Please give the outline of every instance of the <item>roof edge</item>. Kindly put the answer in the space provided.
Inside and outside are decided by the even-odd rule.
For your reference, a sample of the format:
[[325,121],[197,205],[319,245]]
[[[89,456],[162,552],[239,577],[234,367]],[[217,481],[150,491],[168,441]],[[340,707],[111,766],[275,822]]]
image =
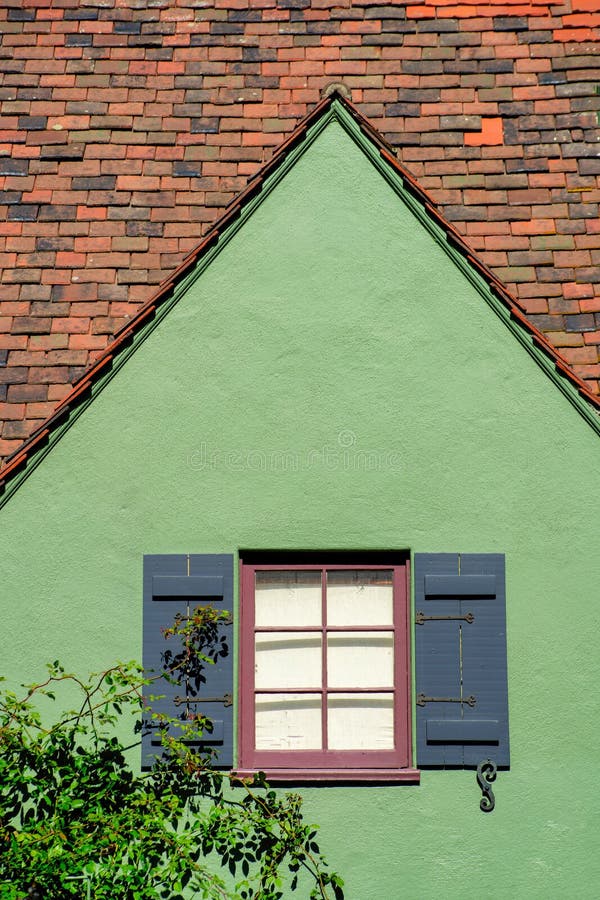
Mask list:
[[571,369],[547,338],[527,319],[523,307],[494,274],[478,257],[455,227],[442,216],[433,199],[418,183],[414,177],[397,159],[394,149],[349,100],[336,90],[317,104],[302,120],[268,160],[248,182],[246,188],[231,201],[200,242],[168,276],[128,323],[116,332],[113,340],[72,386],[71,390],[46,420],[8,457],[0,471],[0,496],[5,492],[7,484],[45,447],[51,436],[91,399],[92,388],[109,376],[116,360],[173,295],[177,286],[192,272],[203,257],[212,249],[249,203],[261,192],[266,179],[278,169],[294,149],[303,142],[311,128],[337,105],[350,116],[368,143],[377,149],[381,161],[388,165],[401,180],[405,191],[419,203],[430,220],[444,232],[450,248],[464,258],[464,263],[486,283],[492,295],[502,304],[512,321],[529,335],[534,346],[544,354],[553,366],[555,383],[565,392],[559,380],[566,379],[574,396],[568,395],[571,400],[578,399],[578,410],[600,434],[600,420],[590,408],[600,409],[600,400]]

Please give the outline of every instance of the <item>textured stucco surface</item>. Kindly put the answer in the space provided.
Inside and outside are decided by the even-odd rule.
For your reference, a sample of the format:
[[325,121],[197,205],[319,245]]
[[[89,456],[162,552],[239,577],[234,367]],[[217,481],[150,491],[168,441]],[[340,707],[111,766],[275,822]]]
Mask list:
[[593,898],[597,896],[599,815],[592,794],[600,755],[597,747],[600,560],[597,550],[600,515],[597,492],[598,436],[550,381],[430,235],[423,229],[338,124],[330,125],[0,512],[2,580],[3,669],[18,681],[42,676],[44,661],[60,657],[68,667],[83,671],[141,655],[141,574],[143,553],[234,552],[240,548],[407,548],[414,551],[505,552],[507,569],[509,682],[512,769],[497,776],[495,812],[482,815],[474,772],[423,772],[421,786],[304,789],[308,818],[322,823],[321,844],[348,882],[348,900],[463,898]]

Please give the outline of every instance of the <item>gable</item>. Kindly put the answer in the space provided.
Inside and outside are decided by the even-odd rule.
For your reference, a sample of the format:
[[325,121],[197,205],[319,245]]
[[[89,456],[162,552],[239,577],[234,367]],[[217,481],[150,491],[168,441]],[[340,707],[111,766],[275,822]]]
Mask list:
[[143,448],[145,466],[162,466],[165,454],[183,466],[206,453],[217,457],[215,476],[227,453],[244,456],[255,451],[259,471],[270,454],[311,454],[328,446],[337,453],[336,432],[351,431],[356,451],[386,446],[408,467],[439,484],[443,472],[457,473],[466,458],[472,478],[488,479],[491,465],[529,470],[532,444],[538,447],[532,471],[551,465],[557,432],[590,446],[595,437],[551,383],[529,340],[528,353],[515,341],[514,326],[486,293],[477,274],[458,265],[444,238],[407,195],[400,197],[388,171],[378,169],[343,118],[333,116],[317,125],[290,165],[267,181],[257,202],[228,232],[211,261],[197,266],[180,286],[178,301],[163,319],[140,335],[140,346],[106,383],[100,385],[93,403],[44,462],[45,479],[55,480],[63,487],[73,478],[74,458],[97,459],[101,470],[107,458],[128,485],[138,480],[139,448]]
[[[383,489],[390,479],[389,503],[402,498],[401,509],[378,529],[380,544],[396,543],[402,535],[401,521],[418,522],[431,509],[463,511],[476,535],[491,506],[504,496],[507,481],[559,478],[565,453],[595,457],[597,438],[483,296],[473,277],[467,279],[433,229],[424,227],[336,116],[301,146],[283,177],[279,171],[209,264],[192,272],[171,311],[140,339],[138,347],[28,479],[16,505],[35,503],[87,505],[91,494],[109,516],[116,492],[134,516],[157,516],[157,489],[161,521],[176,531],[182,504],[202,502],[219,534],[229,526],[232,505],[254,509],[257,503],[277,528],[288,522],[289,508],[276,509],[282,473],[268,469],[283,465],[289,502],[305,512],[295,524],[298,539],[315,525],[310,505],[304,502],[306,490],[335,499],[360,482],[369,460],[380,468],[379,454],[389,454],[396,471],[373,473]],[[346,508],[349,532],[358,538],[367,495],[361,487],[359,504]],[[487,503],[472,503],[481,491]]]
[[[116,368],[120,368],[132,351],[123,352],[133,340],[138,345],[157,324],[153,320],[158,311],[159,321],[226,245],[242,223],[261,205],[272,189],[303,155],[305,149],[330,121],[338,121],[361,148],[374,166],[422,224],[477,288],[483,297],[585,418],[600,432],[600,421],[594,409],[599,405],[598,399],[568,368],[545,337],[526,319],[519,305],[492,273],[476,258],[460,236],[439,214],[426,194],[390,152],[390,148],[346,99],[334,94],[318,105],[299,125],[295,131],[232,204],[202,242],[184,261],[172,278],[165,282],[119,334],[116,339],[81,377],[50,418],[40,425],[0,474],[0,492],[22,467],[33,460],[33,466],[44,454],[44,445],[49,437],[51,445],[63,431],[62,424],[67,418],[66,428],[79,413],[82,403],[87,405],[90,389],[93,396],[101,390]],[[336,208],[343,215],[342,200],[338,198]],[[324,168],[320,174],[326,178],[327,174]]]

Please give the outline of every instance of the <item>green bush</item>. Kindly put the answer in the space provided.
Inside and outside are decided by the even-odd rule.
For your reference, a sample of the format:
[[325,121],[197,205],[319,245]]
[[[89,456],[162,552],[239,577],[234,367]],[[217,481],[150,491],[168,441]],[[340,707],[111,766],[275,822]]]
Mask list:
[[[72,897],[100,900],[146,900],[197,897],[213,900],[278,900],[296,889],[320,900],[343,900],[342,879],[329,871],[316,843],[315,826],[304,823],[300,796],[273,792],[260,774],[252,784],[211,767],[210,755],[194,751],[186,741],[211,725],[200,716],[182,723],[162,718],[163,757],[150,772],[141,772],[129,763],[132,747],[139,744],[144,687],[152,682],[135,663],[119,664],[85,681],[53,662],[45,682],[28,686],[23,699],[7,689],[0,692],[0,899],[5,900],[62,900]],[[184,648],[167,674],[172,680],[187,679],[186,660],[198,665],[206,629],[214,627],[204,613],[176,623],[170,634],[178,634]],[[72,698],[72,688],[78,690],[77,706],[64,714],[47,716],[48,705],[61,709],[65,692]],[[120,737],[129,715],[137,733],[126,747]],[[172,737],[174,723],[182,727],[176,738]]]

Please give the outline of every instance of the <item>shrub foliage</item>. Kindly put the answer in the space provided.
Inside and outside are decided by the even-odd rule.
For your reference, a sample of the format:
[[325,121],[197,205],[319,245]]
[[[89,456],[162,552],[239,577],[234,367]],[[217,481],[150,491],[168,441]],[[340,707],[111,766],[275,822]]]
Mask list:
[[[342,878],[329,870],[316,842],[316,826],[305,823],[298,794],[274,792],[261,773],[250,783],[215,768],[209,753],[199,752],[190,741],[212,726],[200,715],[181,720],[160,718],[163,753],[150,772],[138,769],[141,717],[151,715],[142,696],[159,674],[148,675],[134,662],[116,665],[85,680],[65,671],[55,660],[43,682],[26,686],[22,697],[6,689],[0,692],[0,900],[65,900],[70,897],[98,900],[146,900],[196,897],[211,900],[278,900],[296,889],[316,900],[343,900]],[[216,656],[203,650],[214,640],[220,614],[205,608],[177,621],[164,637],[175,638],[176,649],[164,652],[168,678],[183,684],[201,676],[201,666],[213,664]],[[64,693],[72,699],[74,688],[78,699],[74,709],[49,717],[48,709],[64,710]],[[128,721],[132,722],[131,741],[120,738]]]

